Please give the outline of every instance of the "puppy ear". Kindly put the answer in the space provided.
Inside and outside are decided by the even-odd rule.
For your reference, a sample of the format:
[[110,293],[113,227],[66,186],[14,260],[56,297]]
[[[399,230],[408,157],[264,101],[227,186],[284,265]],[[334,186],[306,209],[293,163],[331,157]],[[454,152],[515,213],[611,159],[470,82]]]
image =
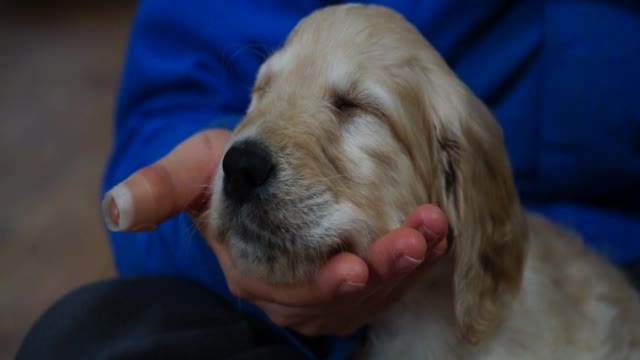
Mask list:
[[[522,275],[526,240],[526,227],[523,213],[512,178],[510,167],[499,126],[485,106],[461,84],[454,95],[463,102],[455,104],[436,104],[431,102],[436,120],[436,139],[437,169],[441,171],[439,188],[443,209],[449,218],[454,267],[453,274],[453,292],[455,317],[464,338],[472,344],[478,342],[495,328],[500,319],[501,312],[507,309],[514,294],[519,290]],[[456,110],[449,109],[438,109],[438,105],[454,106]]]

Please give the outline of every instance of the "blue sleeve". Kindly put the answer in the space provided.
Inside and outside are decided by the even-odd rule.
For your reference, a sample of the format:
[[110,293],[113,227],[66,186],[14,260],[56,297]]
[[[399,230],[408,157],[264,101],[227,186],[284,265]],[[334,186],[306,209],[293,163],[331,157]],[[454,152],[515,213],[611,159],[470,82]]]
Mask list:
[[604,2],[584,1],[551,1],[545,6],[543,28],[544,47],[541,62],[543,73],[540,81],[538,151],[536,161],[535,185],[525,199],[540,212],[578,232],[588,244],[613,261],[620,263],[640,260],[640,137],[640,66],[640,1],[617,0]]
[[637,88],[640,80],[640,2],[626,0],[600,1],[508,1],[494,0],[484,1],[482,7],[472,1],[425,1],[421,9],[405,9],[408,18],[415,23],[439,51],[462,80],[489,105],[504,130],[506,146],[512,162],[516,184],[525,205],[580,234],[588,245],[615,262],[622,263],[640,259],[640,93]]

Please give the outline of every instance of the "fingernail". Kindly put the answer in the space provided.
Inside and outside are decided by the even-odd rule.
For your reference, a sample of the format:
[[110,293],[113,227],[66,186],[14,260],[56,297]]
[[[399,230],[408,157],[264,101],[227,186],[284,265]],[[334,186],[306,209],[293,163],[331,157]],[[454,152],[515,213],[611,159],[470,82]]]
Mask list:
[[346,294],[353,293],[359,291],[365,287],[367,283],[359,283],[347,281],[344,281],[340,286],[338,290],[340,294]]
[[409,272],[414,269],[425,260],[423,259],[417,259],[404,255],[397,259],[394,265],[395,270],[396,274],[404,274]]
[[425,226],[421,226],[417,229],[425,239],[427,241],[427,245],[430,247],[435,245],[436,244],[441,240],[441,236],[437,235],[432,231],[426,227]]
[[133,203],[131,193],[127,186],[122,184],[121,183],[105,194],[102,203],[102,213],[104,221],[108,229],[112,231],[120,231],[129,229],[133,220]]

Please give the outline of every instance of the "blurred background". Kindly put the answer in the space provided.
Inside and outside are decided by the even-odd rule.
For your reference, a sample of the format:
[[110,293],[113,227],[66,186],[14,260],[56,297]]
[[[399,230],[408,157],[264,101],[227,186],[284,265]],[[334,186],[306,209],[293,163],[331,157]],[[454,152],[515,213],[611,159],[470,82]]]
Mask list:
[[113,274],[110,252],[99,214],[99,187],[103,165],[109,152],[114,97],[119,81],[129,27],[135,5],[133,1],[109,1],[105,2],[24,0],[0,1],[0,170],[0,293],[0,359],[11,359],[27,329],[51,303],[68,291],[88,282],[107,277]]

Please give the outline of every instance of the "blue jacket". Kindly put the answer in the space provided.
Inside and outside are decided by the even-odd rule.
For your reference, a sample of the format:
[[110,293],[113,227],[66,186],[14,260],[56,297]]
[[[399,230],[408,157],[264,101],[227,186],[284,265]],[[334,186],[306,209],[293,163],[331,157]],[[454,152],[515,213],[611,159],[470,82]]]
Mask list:
[[[503,128],[518,187],[524,204],[581,233],[588,244],[618,264],[640,257],[640,103],[640,3],[634,0],[586,1],[427,0],[379,1],[401,12],[428,38],[470,88],[490,106]],[[117,109],[114,147],[103,185],[104,192],[136,170],[160,158],[188,136],[208,127],[234,128],[249,102],[249,90],[261,61],[282,43],[288,33],[301,18],[330,1],[313,0],[280,0],[276,1],[142,0],[134,24]],[[110,234],[117,269],[123,276],[152,273],[185,276],[196,280],[232,301],[213,253],[184,214],[164,222],[155,232]],[[357,337],[325,339],[331,350],[325,359],[344,359],[357,344]],[[241,308],[264,319],[264,315],[248,303],[233,301]],[[314,358],[301,339],[287,332],[292,341]]]

